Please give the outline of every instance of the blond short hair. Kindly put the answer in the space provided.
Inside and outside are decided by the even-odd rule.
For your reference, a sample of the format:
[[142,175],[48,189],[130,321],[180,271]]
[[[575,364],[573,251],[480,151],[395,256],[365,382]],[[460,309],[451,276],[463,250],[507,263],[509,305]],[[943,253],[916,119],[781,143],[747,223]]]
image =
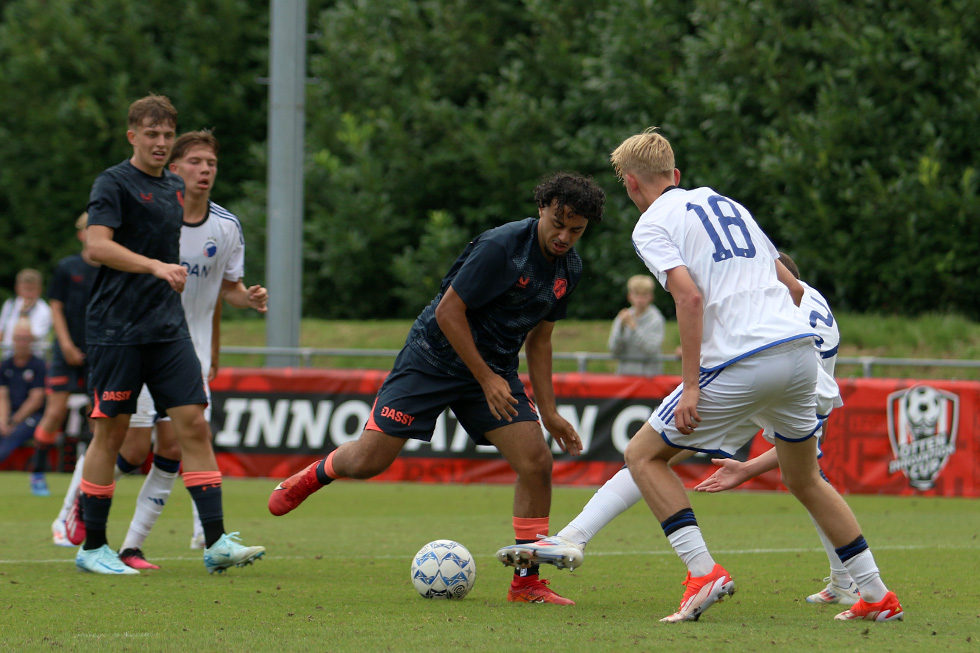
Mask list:
[[41,285],[43,281],[43,277],[40,271],[30,268],[24,268],[16,275],[15,282],[18,283],[34,283]]
[[646,275],[634,275],[627,280],[627,290],[632,293],[645,292],[653,294],[655,285],[653,277]]
[[653,176],[672,176],[675,168],[675,158],[670,143],[661,134],[657,133],[658,127],[650,127],[640,134],[636,134],[626,139],[611,153],[610,160],[619,179],[624,180],[625,174],[630,173],[646,177]]
[[77,231],[81,231],[87,228],[88,218],[88,213],[84,212],[75,220],[75,227]]

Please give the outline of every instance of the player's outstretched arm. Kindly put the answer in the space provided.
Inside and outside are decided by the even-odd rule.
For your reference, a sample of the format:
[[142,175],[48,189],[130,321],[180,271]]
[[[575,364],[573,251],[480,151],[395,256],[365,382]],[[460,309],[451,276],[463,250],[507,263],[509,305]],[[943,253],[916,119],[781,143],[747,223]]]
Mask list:
[[711,493],[718,492],[734,488],[748,480],[778,467],[777,449],[773,448],[744,463],[731,459],[713,459],[712,463],[721,467],[716,472],[696,486],[695,491],[707,492]]
[[268,293],[266,289],[260,285],[256,285],[246,288],[241,280],[235,281],[226,280],[222,281],[221,296],[233,306],[237,308],[251,308],[261,313],[267,312]]
[[555,322],[543,321],[528,333],[525,344],[525,349],[531,385],[534,393],[534,399],[544,426],[563,450],[573,455],[579,455],[582,451],[581,438],[569,422],[558,414],[552,379],[552,335]]

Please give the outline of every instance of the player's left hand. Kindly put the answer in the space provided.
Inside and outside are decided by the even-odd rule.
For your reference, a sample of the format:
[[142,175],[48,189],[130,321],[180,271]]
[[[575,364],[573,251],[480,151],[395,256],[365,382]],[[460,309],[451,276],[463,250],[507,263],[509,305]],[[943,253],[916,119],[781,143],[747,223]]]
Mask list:
[[582,454],[582,442],[579,435],[568,421],[557,414],[548,419],[543,419],[545,427],[552,436],[561,449],[561,450],[574,456]]
[[247,292],[247,299],[249,307],[254,309],[261,313],[267,312],[268,293],[266,289],[259,285],[248,287]]
[[207,378],[208,384],[212,383],[217,374],[219,369],[219,365],[216,361],[212,361],[208,374]]

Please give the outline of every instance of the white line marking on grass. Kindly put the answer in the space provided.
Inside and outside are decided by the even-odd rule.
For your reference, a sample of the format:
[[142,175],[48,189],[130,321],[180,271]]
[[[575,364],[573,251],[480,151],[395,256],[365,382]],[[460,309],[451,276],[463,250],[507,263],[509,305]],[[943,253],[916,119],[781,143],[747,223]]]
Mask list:
[[[282,560],[306,560],[315,559],[338,560],[386,560],[407,558],[404,554],[373,555],[324,555],[320,554],[303,556],[271,556],[267,554],[262,558],[263,561]],[[757,555],[793,553],[824,553],[824,548],[759,548],[757,549],[720,549],[712,552],[719,555]],[[980,543],[974,544],[922,545],[879,545],[872,548],[876,551],[959,550],[980,550]],[[588,557],[659,555],[676,555],[673,550],[666,548],[662,550],[632,551],[593,551],[588,553]],[[74,557],[68,558],[31,560],[27,559],[0,559],[0,565],[7,564],[74,564]],[[151,557],[152,562],[184,561],[201,562],[202,556],[191,556]],[[495,554],[479,553],[474,555],[479,558],[492,558]]]

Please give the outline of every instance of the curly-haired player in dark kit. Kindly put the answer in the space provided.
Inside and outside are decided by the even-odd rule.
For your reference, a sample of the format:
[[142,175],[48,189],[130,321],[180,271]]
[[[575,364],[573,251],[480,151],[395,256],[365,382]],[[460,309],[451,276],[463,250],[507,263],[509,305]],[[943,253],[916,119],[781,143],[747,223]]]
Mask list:
[[[548,530],[553,459],[542,433],[537,414],[562,449],[577,456],[583,444],[574,429],[557,411],[552,380],[552,334],[556,321],[566,316],[568,299],[582,276],[582,261],[573,247],[590,222],[601,221],[605,195],[591,179],[569,173],[557,173],[534,189],[539,216],[493,228],[471,241],[442,280],[441,291],[416,320],[390,374],[381,387],[365,429],[357,441],[347,443],[283,482],[272,493],[268,506],[274,515],[283,515],[294,509],[311,494],[337,478],[369,479],[388,469],[410,438],[429,441],[438,417],[448,406],[476,444],[495,445],[517,474],[513,520],[516,541],[533,541]],[[508,601],[573,604],[544,585],[535,567],[516,570]],[[530,401],[518,376],[519,353],[524,343],[535,404]]]

